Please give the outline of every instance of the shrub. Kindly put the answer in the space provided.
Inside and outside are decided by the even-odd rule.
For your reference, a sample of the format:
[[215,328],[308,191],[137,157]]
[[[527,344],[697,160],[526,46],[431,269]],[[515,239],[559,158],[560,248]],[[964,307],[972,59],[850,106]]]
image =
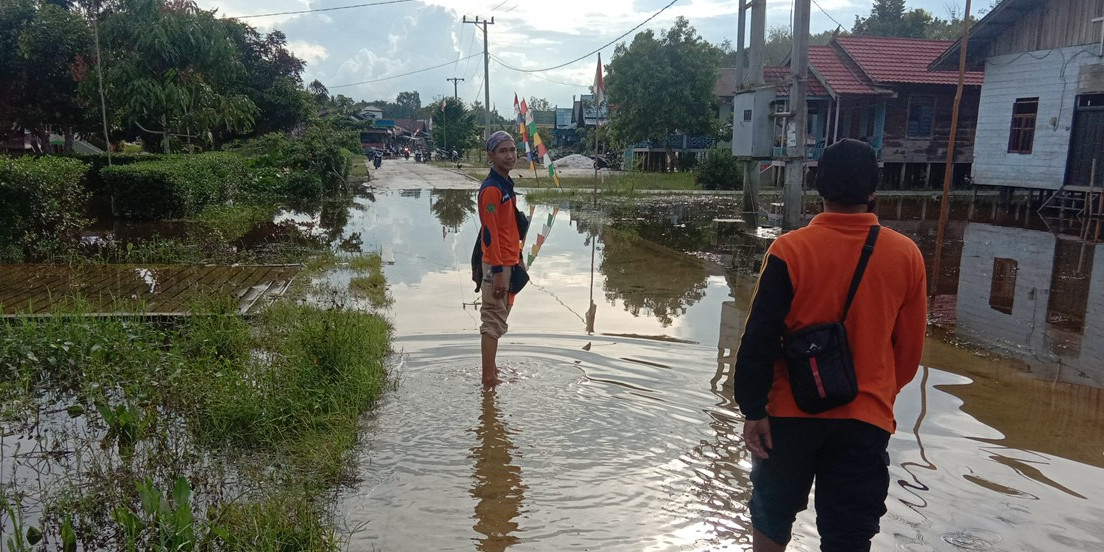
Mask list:
[[89,195],[83,185],[83,179],[88,167],[76,160],[56,157],[0,157],[0,258],[0,262],[17,262],[25,258],[38,259],[75,246],[79,243],[81,230],[88,222],[84,217],[85,204]]
[[174,218],[194,216],[208,206],[223,203],[234,198],[238,190],[249,185],[251,178],[248,160],[238,154],[225,152],[198,153],[166,156],[159,160],[105,168],[100,173],[111,188],[117,215],[138,218]]
[[[84,155],[72,155],[71,157],[79,160],[87,165],[89,169],[86,175],[86,186],[95,198],[103,196],[109,196],[111,192],[106,181],[101,176],[101,171],[108,166],[107,153]],[[162,159],[165,155],[144,153],[140,154],[116,153],[111,155],[112,166],[119,165],[127,165],[139,162],[152,161]]]
[[338,130],[323,124],[312,124],[307,127],[300,137],[290,138],[278,133],[270,133],[254,141],[238,145],[236,150],[247,156],[254,156],[261,177],[255,179],[248,191],[255,194],[272,194],[307,199],[315,199],[345,191],[346,180],[352,167],[353,151],[359,151],[359,144],[354,132]]
[[698,164],[695,176],[695,180],[702,189],[711,190],[735,190],[742,189],[742,182],[743,162],[734,157],[727,149],[714,149],[702,160]]

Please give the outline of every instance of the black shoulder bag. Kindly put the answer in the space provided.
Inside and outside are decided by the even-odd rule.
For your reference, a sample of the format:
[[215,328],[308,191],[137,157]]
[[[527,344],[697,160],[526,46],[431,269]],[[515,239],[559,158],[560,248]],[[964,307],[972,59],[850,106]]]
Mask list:
[[[472,278],[475,284],[475,292],[479,292],[483,280],[481,237],[482,227],[474,245],[471,260]],[[511,272],[511,278],[509,284],[509,292],[517,294],[531,280],[523,266],[519,254],[519,262]],[[525,241],[531,221],[515,205],[515,219],[521,241]]]
[[815,324],[794,330],[783,337],[783,349],[788,375],[796,404],[806,413],[817,414],[850,403],[858,395],[858,385],[844,322],[874,248],[880,226],[871,226],[860,259],[852,279],[840,322]]

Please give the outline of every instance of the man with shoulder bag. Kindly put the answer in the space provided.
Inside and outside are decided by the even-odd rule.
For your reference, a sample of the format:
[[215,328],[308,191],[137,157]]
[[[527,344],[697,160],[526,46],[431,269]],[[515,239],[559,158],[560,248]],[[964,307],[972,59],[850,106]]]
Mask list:
[[896,426],[893,409],[897,394],[915,375],[921,359],[926,327],[926,281],[924,260],[913,240],[880,225],[873,210],[878,171],[876,153],[869,144],[848,138],[827,147],[818,164],[817,188],[824,201],[824,212],[813,218],[809,226],[780,236],[767,252],[736,357],[735,398],[746,419],[743,432],[747,448],[752,454],[752,494],[749,505],[753,528],[754,552],[783,551],[790,539],[795,515],[806,508],[811,488],[816,481],[815,506],[822,551],[869,551],[871,539],[877,534],[888,491],[888,441]]
[[514,183],[509,175],[516,162],[517,149],[514,139],[509,133],[499,130],[488,136],[486,147],[492,167],[487,177],[480,186],[477,203],[479,208],[480,228],[472,256],[472,276],[482,300],[480,333],[481,337],[482,382],[485,387],[493,387],[499,383],[496,359],[499,339],[508,329],[507,318],[512,308],[515,296],[529,281],[521,255],[521,246],[529,226],[528,219],[517,209]]

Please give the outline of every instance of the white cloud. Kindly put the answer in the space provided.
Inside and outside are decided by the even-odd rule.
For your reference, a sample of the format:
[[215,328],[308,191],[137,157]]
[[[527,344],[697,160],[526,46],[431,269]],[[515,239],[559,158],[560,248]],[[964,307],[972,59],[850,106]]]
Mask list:
[[329,57],[329,55],[325,47],[319,44],[312,43],[302,40],[289,40],[287,46],[295,56],[305,61],[309,65],[313,65],[322,61]]
[[[483,101],[483,57],[448,63],[482,51],[484,37],[475,25],[462,23],[462,17],[495,17],[495,23],[488,26],[491,53],[511,66],[528,70],[553,67],[601,48],[603,63],[610,63],[615,45],[603,46],[650,17],[671,0],[558,0],[552,3],[521,0],[418,0],[409,2],[278,17],[254,18],[245,21],[267,32],[276,27],[285,33],[293,52],[308,63],[303,81],[319,80],[333,91],[359,99],[393,99],[400,91],[419,91],[424,105],[453,92],[453,84],[445,79],[458,76],[457,95],[466,102]],[[554,70],[537,73],[518,72],[490,60],[491,103],[509,117],[514,95],[541,97],[566,108],[574,96],[588,92],[597,59],[591,54],[576,63]],[[686,16],[702,37],[715,44],[737,37],[736,0],[680,0],[621,41],[630,41],[636,32],[669,28],[677,16]],[[218,8],[221,14],[240,15],[339,7],[357,3],[353,0],[197,0],[203,9]],[[856,15],[867,16],[871,8],[868,0],[816,0],[831,17],[849,27]],[[767,27],[790,25],[791,0],[768,0]],[[835,28],[836,24],[813,4],[810,27],[813,33]],[[923,8],[942,15],[947,0],[909,0],[907,8]],[[441,68],[419,71],[440,64]],[[339,86],[369,81],[355,86]]]

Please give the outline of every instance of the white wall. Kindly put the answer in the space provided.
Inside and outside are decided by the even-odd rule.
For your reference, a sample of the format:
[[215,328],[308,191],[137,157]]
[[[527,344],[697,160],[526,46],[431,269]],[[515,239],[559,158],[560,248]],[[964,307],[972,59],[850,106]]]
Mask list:
[[[1081,64],[1099,63],[1098,44],[992,57],[986,60],[984,83],[982,87],[973,156],[973,177],[975,184],[1002,185],[1032,188],[1059,189],[1064,181]],[[1039,97],[1039,104],[1032,154],[1007,153],[1013,105],[1016,98]]]
[[[1056,240],[1052,233],[974,223],[969,223],[964,233],[956,311],[956,331],[982,342],[1042,359],[1053,355],[1046,346],[1047,312],[1053,268]],[[989,302],[995,258],[1009,258],[1017,261],[1017,273],[1012,313],[1006,314],[991,307]]]

